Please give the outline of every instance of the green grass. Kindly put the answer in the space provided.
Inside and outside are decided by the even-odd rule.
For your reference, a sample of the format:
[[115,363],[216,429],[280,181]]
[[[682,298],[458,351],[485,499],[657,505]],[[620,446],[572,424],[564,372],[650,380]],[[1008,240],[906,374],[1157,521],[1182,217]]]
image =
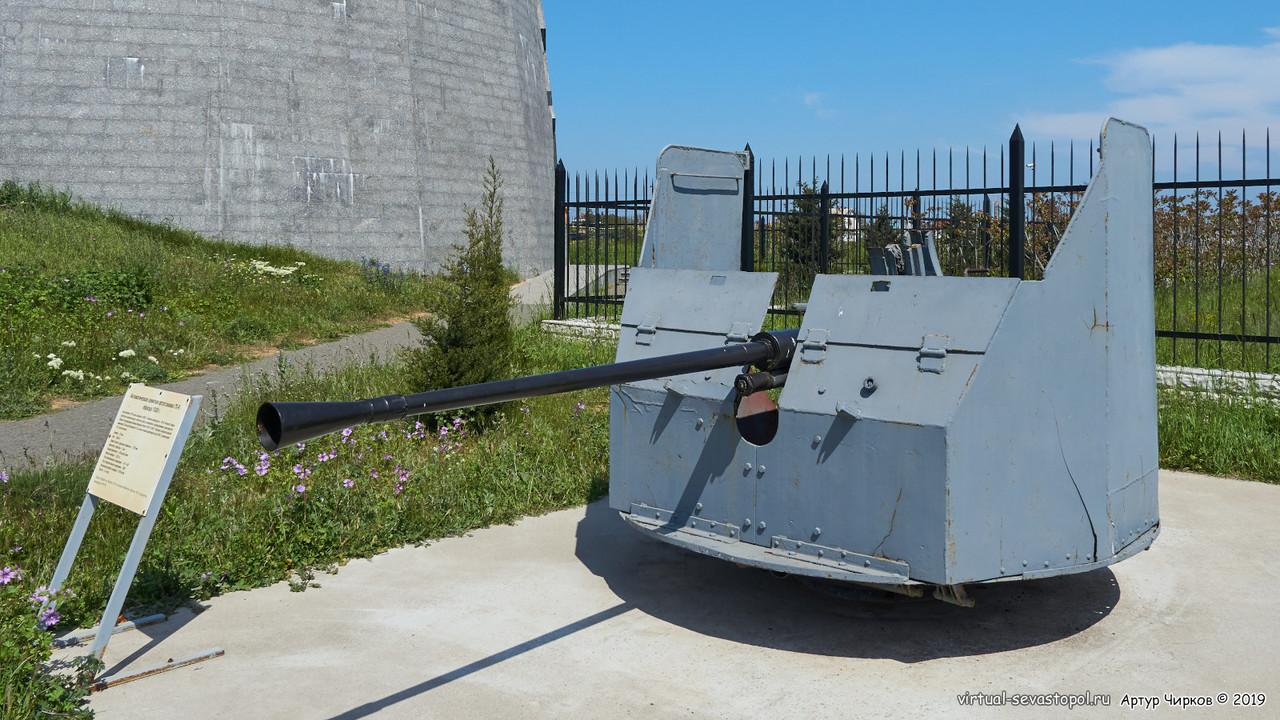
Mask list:
[[163,383],[208,366],[236,363],[269,347],[293,347],[364,331],[424,308],[425,279],[396,273],[372,260],[363,263],[334,261],[285,246],[256,246],[211,240],[169,225],[142,221],[72,200],[66,193],[8,182],[0,185],[0,405],[0,420],[28,417],[47,411],[53,398],[78,400],[122,393],[129,382]]
[[[340,434],[263,456],[253,434],[253,414],[260,401],[360,398],[396,392],[404,368],[394,363],[347,366],[332,374],[317,377],[303,368],[291,368],[279,383],[260,379],[212,425],[194,431],[188,442],[127,602],[131,609],[167,611],[186,600],[291,579],[303,589],[315,571],[405,544],[419,543],[560,508],[580,505],[603,494],[608,484],[607,389],[599,389],[514,403],[479,427],[447,417],[355,428],[348,438]],[[0,560],[0,564],[19,563],[29,576],[48,582],[83,496],[93,463],[88,462],[14,474],[0,488],[0,554],[15,546],[23,549]],[[92,623],[105,604],[137,518],[107,503],[100,504],[68,584],[78,596],[61,604],[65,623]],[[555,339],[529,325],[518,331],[519,363],[512,373],[546,372],[610,361],[613,344]]]
[[1266,399],[1214,397],[1199,392],[1161,389],[1158,395],[1159,407],[1158,414],[1161,467],[1257,480],[1272,483],[1280,483],[1280,407]]
[[[1203,279],[1198,287],[1194,282],[1183,280],[1178,283],[1176,305],[1173,286],[1156,288],[1156,328],[1184,331],[1280,337],[1280,273],[1273,273],[1269,288],[1265,274],[1257,274],[1246,282],[1224,281],[1220,292],[1216,279]],[[1280,344],[1272,344],[1269,351],[1265,344],[1224,341],[1160,338],[1157,342],[1157,359],[1162,364],[1280,373]],[[1173,322],[1175,306],[1177,310],[1177,323]]]

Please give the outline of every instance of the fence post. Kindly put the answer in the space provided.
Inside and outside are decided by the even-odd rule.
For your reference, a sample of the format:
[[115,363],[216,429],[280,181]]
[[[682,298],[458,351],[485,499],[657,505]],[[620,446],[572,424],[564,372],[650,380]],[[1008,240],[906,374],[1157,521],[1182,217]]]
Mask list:
[[744,148],[747,158],[747,164],[744,170],[744,186],[741,231],[741,241],[740,270],[745,271],[754,271],[755,267],[754,258],[754,156],[748,143]]
[[1008,276],[1020,279],[1024,278],[1025,242],[1025,185],[1024,181],[1025,153],[1025,144],[1019,125],[1016,125],[1009,141],[1010,184],[1009,191],[1009,241]]
[[989,275],[992,263],[992,252],[990,227],[991,221],[991,204],[989,195],[984,195],[982,209],[981,234],[983,249],[983,266]]
[[820,217],[819,224],[820,270],[821,274],[829,274],[830,234],[830,208],[831,204],[828,181],[825,179],[820,189],[820,203],[819,207]]
[[558,320],[564,319],[567,272],[567,213],[566,200],[567,174],[562,160],[557,162],[555,172],[553,274],[553,317]]

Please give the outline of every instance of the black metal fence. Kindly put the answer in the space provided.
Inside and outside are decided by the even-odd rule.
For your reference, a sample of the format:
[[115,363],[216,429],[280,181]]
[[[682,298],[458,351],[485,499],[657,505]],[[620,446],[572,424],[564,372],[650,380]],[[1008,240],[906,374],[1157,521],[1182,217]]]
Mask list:
[[[1061,237],[1097,162],[1096,142],[1026,146],[1017,127],[1007,146],[996,149],[847,157],[753,162],[752,187],[744,206],[743,268],[779,272],[771,314],[797,315],[816,273],[868,273],[869,250],[897,242],[906,227],[932,232],[945,275],[1000,275],[1038,279]],[[1275,272],[1280,240],[1280,179],[1272,176],[1269,132],[1260,146],[1251,148],[1242,134],[1237,169],[1220,136],[1212,143],[1174,139],[1168,146],[1154,145],[1158,158],[1153,197],[1158,354],[1160,363],[1280,371],[1280,304],[1280,273]],[[568,174],[561,163],[557,168],[555,317],[616,317],[625,290],[628,268],[637,261],[649,207],[651,178],[647,172]]]

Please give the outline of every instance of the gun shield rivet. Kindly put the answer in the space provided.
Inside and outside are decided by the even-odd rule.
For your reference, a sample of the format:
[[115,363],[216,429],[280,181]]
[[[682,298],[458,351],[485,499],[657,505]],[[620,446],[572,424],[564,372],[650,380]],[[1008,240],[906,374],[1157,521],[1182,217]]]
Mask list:
[[703,508],[703,504],[700,502],[698,502],[695,507],[696,511],[701,511]]
[[820,527],[815,527],[812,534],[816,536],[821,535],[822,531]]
[[821,394],[825,394],[827,388],[823,385],[819,385],[817,388],[817,393],[821,395]]
[[764,530],[767,526],[766,522],[762,521],[759,525],[759,530]]
[[749,517],[745,519],[744,518],[743,525],[746,526],[750,526],[752,523],[750,518]]
[[878,386],[874,378],[869,377],[864,380],[863,385],[864,390],[868,392],[874,392]]
[[704,420],[702,418],[698,418],[696,425],[697,428],[702,428],[704,424]]
[[822,439],[822,435],[815,435],[813,438],[812,442],[816,445],[820,443]]
[[752,470],[753,466],[751,463],[746,463],[744,466],[744,471],[749,472]]

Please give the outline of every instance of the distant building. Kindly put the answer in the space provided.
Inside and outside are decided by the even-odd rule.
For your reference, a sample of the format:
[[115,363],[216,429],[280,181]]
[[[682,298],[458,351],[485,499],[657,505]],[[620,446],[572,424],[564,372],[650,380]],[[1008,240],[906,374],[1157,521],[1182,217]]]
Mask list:
[[505,180],[507,263],[526,275],[551,267],[555,142],[541,0],[243,0],[231,3],[202,0],[26,0],[0,5],[0,178],[39,182],[108,206],[215,236],[261,244],[287,243],[336,258],[374,257],[400,267],[435,270],[461,236],[463,203],[478,203],[486,160],[492,154]]

